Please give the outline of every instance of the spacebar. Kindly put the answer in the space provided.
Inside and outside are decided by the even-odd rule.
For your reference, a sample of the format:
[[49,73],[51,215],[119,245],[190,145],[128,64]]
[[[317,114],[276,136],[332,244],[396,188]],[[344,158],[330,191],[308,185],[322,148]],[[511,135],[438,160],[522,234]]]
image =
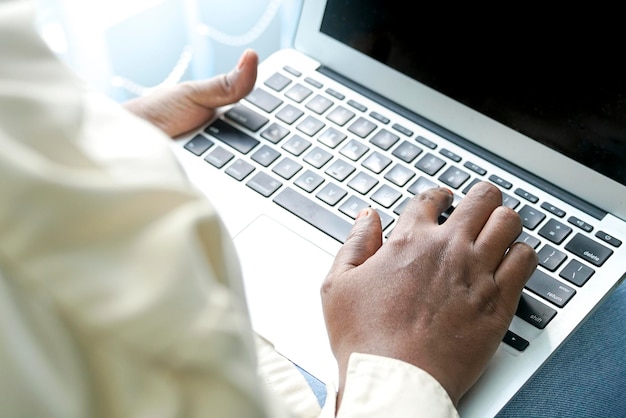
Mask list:
[[274,197],[273,201],[282,207],[338,241],[344,243],[353,225],[346,221],[320,205],[290,188],[286,186],[279,194]]

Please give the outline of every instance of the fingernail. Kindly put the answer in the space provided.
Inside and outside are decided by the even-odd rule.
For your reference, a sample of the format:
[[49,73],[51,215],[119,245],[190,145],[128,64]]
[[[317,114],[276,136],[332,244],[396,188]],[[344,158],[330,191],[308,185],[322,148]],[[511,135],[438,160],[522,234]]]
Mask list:
[[249,51],[249,50],[246,49],[241,56],[236,68],[237,71],[241,71],[245,65],[246,59],[248,55]]
[[369,212],[368,208],[364,208],[359,211],[355,219],[355,221],[367,216]]

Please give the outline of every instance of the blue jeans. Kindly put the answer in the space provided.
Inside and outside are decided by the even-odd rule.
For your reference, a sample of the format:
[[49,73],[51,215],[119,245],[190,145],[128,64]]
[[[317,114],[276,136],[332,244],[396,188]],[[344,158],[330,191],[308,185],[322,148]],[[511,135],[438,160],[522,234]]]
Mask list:
[[[518,417],[522,418],[553,417],[565,418],[602,417],[609,417],[613,418],[626,417],[626,282],[623,282],[607,299],[538,372],[497,415],[501,418]],[[326,398],[326,390],[324,385],[306,372],[302,371],[323,406]]]

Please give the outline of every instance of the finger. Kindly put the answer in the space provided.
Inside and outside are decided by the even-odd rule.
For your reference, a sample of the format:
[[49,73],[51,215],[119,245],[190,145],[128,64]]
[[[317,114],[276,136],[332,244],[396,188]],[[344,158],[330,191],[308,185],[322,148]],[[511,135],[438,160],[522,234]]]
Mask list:
[[206,80],[190,82],[194,92],[192,96],[192,100],[202,107],[213,109],[222,106],[234,103],[247,95],[253,88],[257,78],[258,56],[253,50],[247,49],[241,56],[238,64],[233,70],[226,74],[222,74]]
[[503,206],[498,206],[491,214],[475,241],[474,247],[479,257],[485,261],[487,265],[495,269],[501,261],[504,255],[506,250],[520,234],[522,230],[522,224],[521,219],[518,213],[511,209]]
[[525,285],[537,266],[538,260],[536,252],[528,245],[517,241],[510,249],[502,261],[494,274],[494,278],[500,291],[503,302],[508,306],[510,311],[514,313],[518,305],[521,292]]
[[374,209],[370,208],[366,208],[360,212],[345,242],[338,252],[333,263],[331,270],[331,274],[338,274],[363,263],[377,251],[382,245],[382,229],[380,217]]
[[493,184],[486,182],[479,182],[470,189],[466,196],[457,206],[454,211],[449,217],[445,224],[446,227],[452,228],[460,234],[474,240],[479,234],[488,220],[495,208],[502,205],[502,196],[500,190]]
[[408,230],[412,230],[416,224],[423,223],[437,225],[439,216],[452,205],[453,197],[453,193],[448,189],[442,187],[438,187],[423,191],[415,196],[408,202],[398,220],[398,224],[394,229],[394,234],[398,231]]

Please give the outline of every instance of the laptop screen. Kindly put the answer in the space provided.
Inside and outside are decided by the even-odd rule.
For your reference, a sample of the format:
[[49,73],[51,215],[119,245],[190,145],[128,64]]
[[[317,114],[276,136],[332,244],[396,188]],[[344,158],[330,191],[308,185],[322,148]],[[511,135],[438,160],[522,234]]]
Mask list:
[[491,10],[487,14],[474,9],[463,11],[446,3],[448,10],[435,12],[431,9],[410,13],[397,2],[386,0],[328,0],[321,27],[323,33],[488,116],[626,186],[626,65],[621,56],[623,35],[619,24],[612,24],[602,15],[602,29],[597,29],[589,9],[559,11],[537,10]]

